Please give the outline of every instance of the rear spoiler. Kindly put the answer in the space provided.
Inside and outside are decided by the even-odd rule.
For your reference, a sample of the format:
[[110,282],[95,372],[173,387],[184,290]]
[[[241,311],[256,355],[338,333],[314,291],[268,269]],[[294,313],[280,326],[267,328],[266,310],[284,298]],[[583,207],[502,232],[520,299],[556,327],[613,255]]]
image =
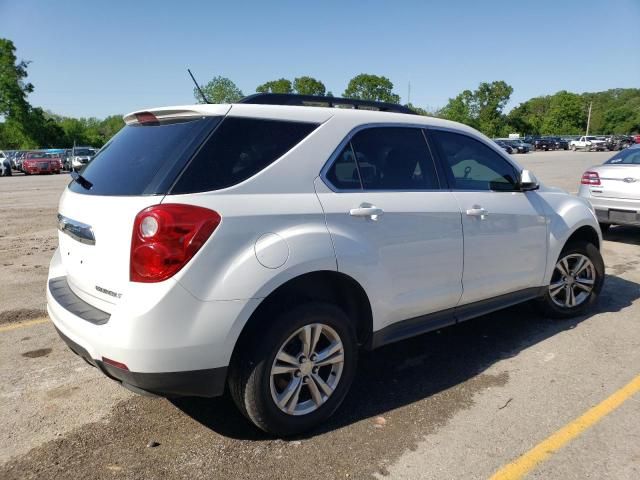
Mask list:
[[222,104],[209,105],[204,104],[202,105],[194,105],[182,107],[171,107],[150,109],[132,112],[123,116],[123,120],[127,125],[145,123],[155,121],[169,120],[176,119],[195,118],[205,116],[212,116],[225,115],[230,109],[230,105]]

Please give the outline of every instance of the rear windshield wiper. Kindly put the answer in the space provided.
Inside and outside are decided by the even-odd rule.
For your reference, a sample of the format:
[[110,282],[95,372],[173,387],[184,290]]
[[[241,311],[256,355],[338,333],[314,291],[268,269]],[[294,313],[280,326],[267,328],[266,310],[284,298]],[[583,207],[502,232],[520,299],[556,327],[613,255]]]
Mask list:
[[76,171],[70,173],[73,180],[84,188],[88,190],[92,188],[93,184]]

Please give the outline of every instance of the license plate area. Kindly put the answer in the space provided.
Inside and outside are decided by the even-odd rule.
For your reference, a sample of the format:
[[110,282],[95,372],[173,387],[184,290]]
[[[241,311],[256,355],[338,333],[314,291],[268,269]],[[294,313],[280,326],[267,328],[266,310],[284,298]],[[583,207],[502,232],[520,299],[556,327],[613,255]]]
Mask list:
[[613,222],[630,223],[636,223],[640,222],[640,220],[637,213],[633,211],[617,210],[609,210],[609,220]]

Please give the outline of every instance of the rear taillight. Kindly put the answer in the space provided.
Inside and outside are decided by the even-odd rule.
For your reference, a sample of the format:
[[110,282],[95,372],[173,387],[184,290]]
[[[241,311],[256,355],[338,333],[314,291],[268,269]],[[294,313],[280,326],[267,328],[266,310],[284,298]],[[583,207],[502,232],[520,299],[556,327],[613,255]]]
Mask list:
[[130,280],[136,282],[143,282],[147,283],[163,281],[174,275],[191,259],[207,240],[220,223],[221,217],[217,212],[201,207],[178,204],[162,204],[146,208],[135,217],[132,239],[130,265]]
[[601,185],[600,178],[597,172],[590,171],[586,171],[583,175],[581,179],[581,184],[588,185]]

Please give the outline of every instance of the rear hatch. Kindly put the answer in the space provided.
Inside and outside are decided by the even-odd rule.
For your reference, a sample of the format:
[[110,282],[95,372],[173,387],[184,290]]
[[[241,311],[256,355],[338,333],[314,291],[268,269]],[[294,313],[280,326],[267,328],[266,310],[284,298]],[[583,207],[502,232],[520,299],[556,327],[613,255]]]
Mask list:
[[125,116],[127,125],[102,148],[93,160],[82,170],[80,178],[70,183],[61,198],[59,206],[59,248],[70,288],[85,301],[110,313],[126,290],[129,280],[130,252],[133,226],[136,215],[146,207],[159,204],[191,157],[228,111],[228,105],[206,106],[206,115],[196,111],[173,109],[166,109]]
[[608,164],[593,169],[600,177],[600,185],[595,185],[591,187],[591,194],[595,197],[617,198],[619,199],[640,200],[640,165],[616,165]]

